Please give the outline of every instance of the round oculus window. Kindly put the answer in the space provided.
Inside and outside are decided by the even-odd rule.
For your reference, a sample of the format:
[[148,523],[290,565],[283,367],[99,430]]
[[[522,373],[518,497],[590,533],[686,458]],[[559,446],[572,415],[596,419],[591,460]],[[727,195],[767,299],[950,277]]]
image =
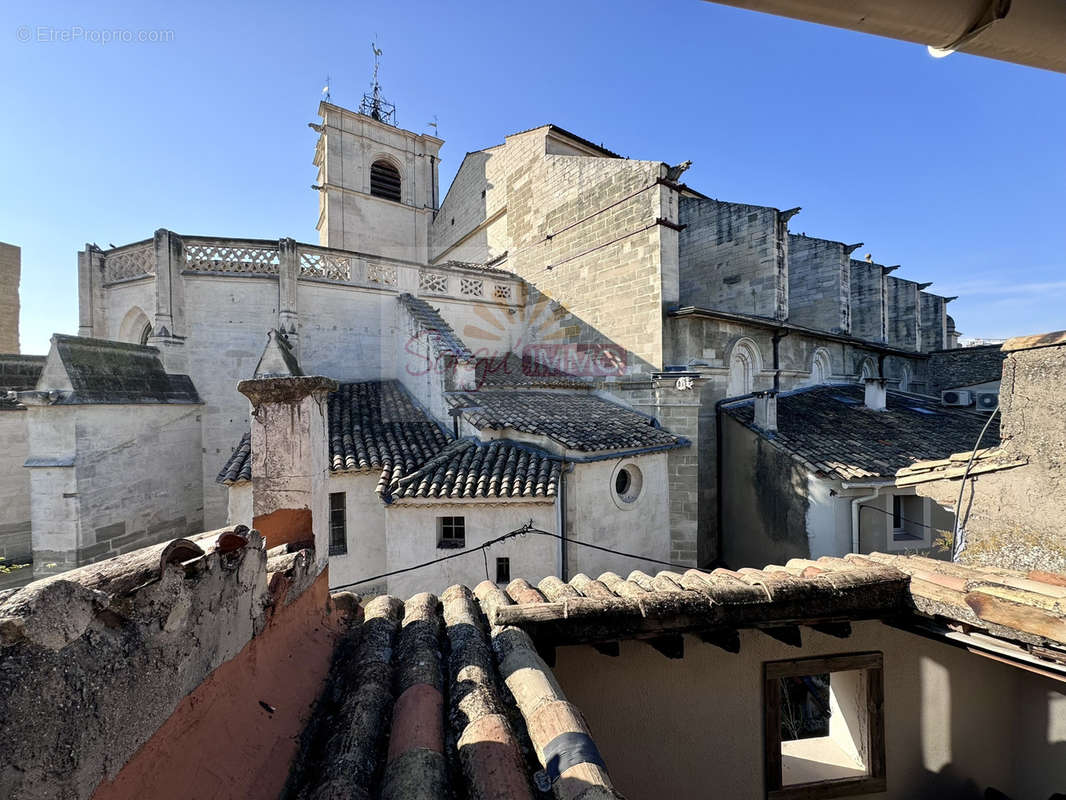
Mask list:
[[613,498],[618,505],[624,508],[635,502],[640,495],[642,488],[642,474],[639,468],[633,464],[627,464],[617,469],[613,477]]

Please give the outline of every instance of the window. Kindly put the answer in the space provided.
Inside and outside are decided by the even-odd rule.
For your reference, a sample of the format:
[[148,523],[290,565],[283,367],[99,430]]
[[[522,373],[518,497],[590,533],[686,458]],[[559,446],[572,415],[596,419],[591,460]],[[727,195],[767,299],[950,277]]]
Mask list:
[[815,352],[812,362],[811,375],[810,381],[811,385],[822,385],[829,382],[831,374],[831,360],[828,351],[824,348],[818,348]]
[[510,582],[510,572],[509,557],[498,557],[496,560],[496,583],[501,584],[505,584]]
[[401,179],[399,171],[394,165],[384,160],[378,160],[372,164],[370,172],[370,194],[374,196],[397,202],[401,202]]
[[641,493],[643,481],[641,471],[634,463],[618,464],[613,476],[612,496],[616,505],[624,509],[630,506],[638,499]]
[[438,526],[438,549],[460,549],[465,547],[465,518],[461,516],[446,516],[437,518]]
[[881,653],[874,652],[770,662],[764,663],[764,691],[766,775],[767,797],[771,800],[846,796],[886,791],[883,708],[883,658]]
[[343,555],[347,553],[346,525],[346,495],[342,492],[329,494],[330,509],[329,524],[329,555]]
[[153,330],[151,323],[149,323],[144,326],[139,338],[139,343],[142,345],[147,345],[149,338],[152,336]]
[[895,551],[916,549],[930,547],[932,542],[932,500],[912,494],[896,494],[891,496],[890,502],[892,526],[887,544],[889,550]]
[[750,393],[754,390],[755,377],[761,369],[760,357],[755,342],[749,339],[745,338],[739,340],[734,346],[730,355],[727,394],[732,397]]

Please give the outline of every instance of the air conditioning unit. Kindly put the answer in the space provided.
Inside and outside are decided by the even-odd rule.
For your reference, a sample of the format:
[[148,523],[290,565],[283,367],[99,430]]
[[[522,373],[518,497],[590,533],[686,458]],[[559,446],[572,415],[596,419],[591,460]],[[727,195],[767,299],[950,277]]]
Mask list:
[[972,405],[974,400],[973,393],[969,390],[947,390],[941,392],[941,401],[943,406],[968,406]]
[[981,391],[976,393],[976,410],[992,413],[999,406],[999,393],[991,391]]

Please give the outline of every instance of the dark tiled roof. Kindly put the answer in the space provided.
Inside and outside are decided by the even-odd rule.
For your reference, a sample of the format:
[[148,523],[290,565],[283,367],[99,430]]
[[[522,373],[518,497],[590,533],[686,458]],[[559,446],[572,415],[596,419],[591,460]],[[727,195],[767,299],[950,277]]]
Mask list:
[[[777,401],[777,433],[767,435],[754,426],[754,402],[749,400],[725,406],[722,412],[769,439],[777,446],[808,464],[812,469],[842,480],[893,477],[897,471],[919,461],[944,458],[954,453],[972,450],[988,416],[965,409],[941,406],[936,400],[888,391],[887,411],[871,411],[864,406],[864,387],[853,385],[826,385],[779,395]],[[998,425],[990,425],[981,446],[993,446],[999,443]]]
[[168,374],[164,369],[157,348],[134,344],[57,334],[53,336],[56,351],[71,383],[72,393],[58,400],[60,404],[88,403],[115,404],[142,403],[199,403],[200,399],[190,378],[185,375]]
[[472,361],[474,356],[451,327],[432,306],[424,300],[405,293],[399,295],[400,301],[411,315],[428,334],[435,348],[440,355],[452,356],[464,361]]
[[216,482],[230,485],[241,482],[251,480],[251,443],[250,432],[244,434],[238,445],[228,459],[217,477]]
[[23,408],[16,400],[7,400],[6,393],[10,391],[22,391],[34,389],[47,357],[30,355],[12,354],[0,354],[0,410]]
[[448,399],[452,404],[465,406],[464,416],[478,428],[495,430],[510,429],[526,433],[544,435],[571,449],[582,451],[667,448],[684,446],[687,442],[656,426],[653,419],[591,394],[554,391],[493,390],[470,393],[454,393]]
[[390,486],[390,494],[396,498],[434,498],[447,499],[470,498],[551,498],[556,495],[560,466],[558,461],[501,440],[483,443],[466,439],[453,442],[437,455],[414,472],[401,478]]
[[590,384],[582,379],[538,362],[528,354],[520,355],[509,352],[499,356],[481,357],[476,360],[476,384],[478,388],[590,388]]
[[380,470],[383,476],[378,490],[383,493],[390,483],[415,471],[443,449],[450,437],[415,404],[399,382],[391,380],[342,384],[329,398],[329,430],[330,466],[333,471],[354,470],[363,471]]

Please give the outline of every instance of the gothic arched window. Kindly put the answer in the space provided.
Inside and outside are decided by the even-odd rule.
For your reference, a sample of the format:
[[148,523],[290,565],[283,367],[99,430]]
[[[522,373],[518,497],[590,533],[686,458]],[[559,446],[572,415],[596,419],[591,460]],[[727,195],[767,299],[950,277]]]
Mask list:
[[738,341],[734,346],[730,357],[727,396],[739,396],[754,391],[754,385],[755,377],[761,369],[760,359],[757,347],[751,340],[746,338]]
[[142,345],[147,345],[149,339],[152,335],[153,331],[153,327],[151,323],[147,323],[141,332],[139,339],[139,343]]
[[823,348],[818,348],[814,354],[812,364],[810,381],[811,385],[822,385],[829,382],[831,374],[831,361],[828,352]]
[[398,169],[392,164],[385,160],[378,160],[373,163],[370,170],[370,195],[397,202],[401,202],[401,177]]

